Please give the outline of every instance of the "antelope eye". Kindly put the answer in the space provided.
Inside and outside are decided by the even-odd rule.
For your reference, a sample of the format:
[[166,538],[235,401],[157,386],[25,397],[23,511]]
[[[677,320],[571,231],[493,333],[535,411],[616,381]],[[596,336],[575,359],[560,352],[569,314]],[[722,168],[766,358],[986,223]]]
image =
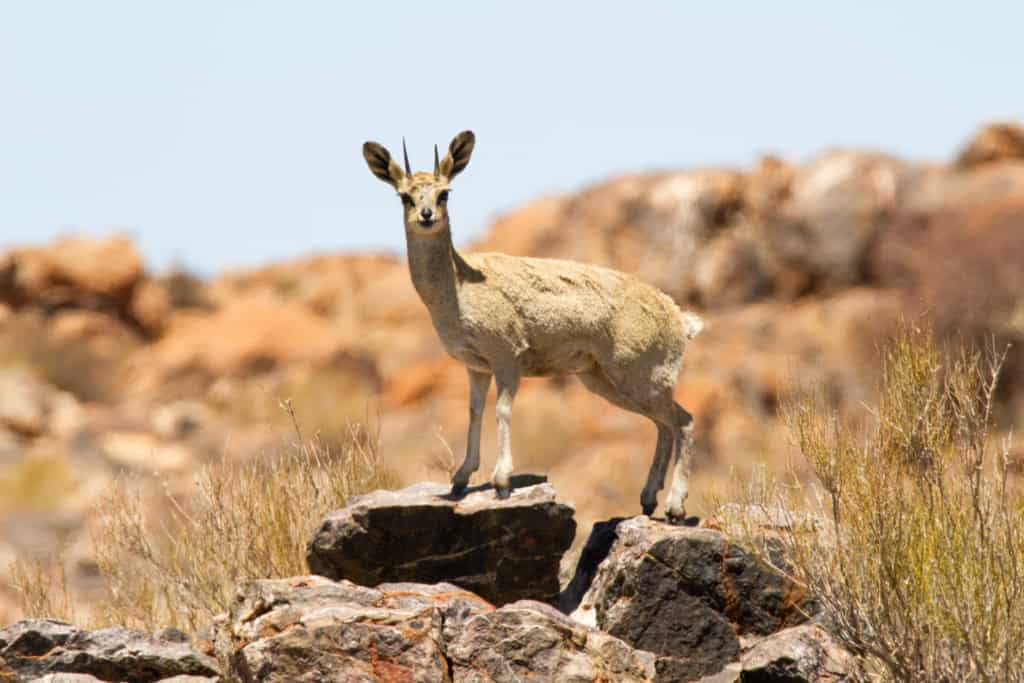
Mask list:
[[439,193],[437,200],[442,203],[447,201],[449,196],[449,190],[444,190]]
[[402,202],[406,207],[410,208],[414,208],[414,202],[412,198],[409,194],[405,193],[401,193],[400,196]]

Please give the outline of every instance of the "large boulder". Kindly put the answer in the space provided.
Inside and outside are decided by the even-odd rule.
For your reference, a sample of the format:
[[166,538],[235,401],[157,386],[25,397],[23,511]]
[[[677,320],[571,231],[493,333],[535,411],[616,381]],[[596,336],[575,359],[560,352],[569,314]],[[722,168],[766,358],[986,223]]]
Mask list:
[[[593,625],[639,649],[656,653],[659,681],[694,680],[717,673],[740,658],[740,636],[764,636],[804,620],[804,597],[798,588],[758,562],[756,558],[731,542],[721,533],[711,529],[672,526],[643,517],[623,521],[615,527],[616,538],[606,558],[600,564],[572,617],[588,625]],[[603,525],[594,536],[594,543],[607,545],[608,529]]]
[[449,668],[442,649],[442,628],[450,629],[470,615],[493,608],[479,597],[448,584],[425,585],[387,584],[374,589],[314,576],[252,582],[241,590],[224,623],[218,625],[215,639],[218,656],[228,663],[233,674],[246,682],[350,682],[397,680],[430,682],[450,680]]
[[499,500],[489,487],[473,490],[461,500],[447,496],[450,486],[434,483],[420,483],[399,491],[378,491],[352,499],[347,506],[328,515],[308,546],[307,559],[311,572],[335,579],[346,579],[368,587],[387,582],[413,581],[428,583],[447,581],[474,592],[497,605],[524,599],[555,603],[559,592],[558,573],[561,556],[573,541],[576,527],[571,506],[556,501],[554,488],[537,477],[513,476],[513,493],[508,500]]
[[385,584],[372,588],[311,576],[252,582],[241,591],[225,620],[216,626],[215,641],[219,657],[229,663],[231,674],[248,683],[405,681],[431,683],[538,680],[580,681],[609,680],[631,682],[652,681],[654,656],[634,650],[620,640],[581,625],[542,604],[526,601],[496,609],[475,595],[448,584]]
[[[213,679],[219,676],[218,666],[213,658],[194,649],[187,634],[170,629],[154,634],[118,627],[87,631],[60,621],[45,619],[33,619],[19,622],[0,630],[0,680],[33,680],[53,674],[74,674],[91,675],[103,681],[131,681],[135,683],[150,683],[178,676],[195,676]],[[62,680],[56,677],[47,680]]]

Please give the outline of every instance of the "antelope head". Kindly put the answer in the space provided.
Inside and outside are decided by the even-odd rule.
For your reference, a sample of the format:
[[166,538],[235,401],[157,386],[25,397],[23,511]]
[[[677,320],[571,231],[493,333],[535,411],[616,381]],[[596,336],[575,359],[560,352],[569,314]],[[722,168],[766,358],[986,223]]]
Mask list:
[[412,172],[404,140],[403,145],[404,168],[393,159],[387,149],[375,142],[366,142],[363,146],[363,155],[372,173],[378,178],[394,187],[402,201],[406,229],[410,234],[435,235],[449,229],[449,218],[447,206],[451,180],[468,166],[475,143],[475,135],[470,131],[463,131],[454,137],[443,159],[439,159],[437,146],[434,147],[434,172]]

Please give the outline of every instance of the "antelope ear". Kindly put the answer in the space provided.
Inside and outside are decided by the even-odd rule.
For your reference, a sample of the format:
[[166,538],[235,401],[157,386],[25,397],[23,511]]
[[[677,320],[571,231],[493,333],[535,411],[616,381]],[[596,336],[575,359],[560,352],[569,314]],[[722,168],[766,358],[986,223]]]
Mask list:
[[389,152],[381,145],[375,142],[369,141],[363,144],[363,155],[371,172],[379,179],[397,188],[398,184],[404,179],[405,175],[398,163],[393,160]]
[[450,180],[464,170],[468,164],[475,145],[475,134],[468,130],[457,134],[450,143],[448,152],[440,163],[440,175]]

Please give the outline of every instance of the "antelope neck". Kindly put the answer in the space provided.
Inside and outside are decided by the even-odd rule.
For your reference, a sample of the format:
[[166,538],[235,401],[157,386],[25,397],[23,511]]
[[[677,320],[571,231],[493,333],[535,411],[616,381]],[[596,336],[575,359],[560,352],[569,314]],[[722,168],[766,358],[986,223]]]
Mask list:
[[457,280],[455,264],[455,253],[449,228],[445,229],[434,235],[416,235],[407,230],[407,247],[410,272],[415,289],[435,320],[457,313]]

